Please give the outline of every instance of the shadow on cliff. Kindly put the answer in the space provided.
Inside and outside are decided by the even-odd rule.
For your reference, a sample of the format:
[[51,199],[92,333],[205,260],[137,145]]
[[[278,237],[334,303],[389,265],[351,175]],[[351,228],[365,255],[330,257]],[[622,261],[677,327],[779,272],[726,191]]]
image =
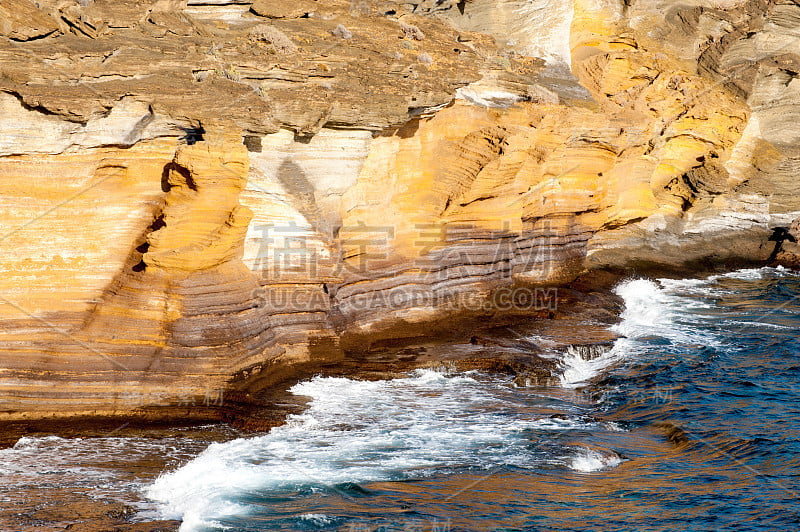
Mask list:
[[314,185],[308,178],[304,170],[297,164],[286,157],[277,170],[276,177],[287,193],[293,207],[301,213],[314,230],[328,239],[332,239],[332,228],[329,222],[323,215],[316,201],[316,189]]

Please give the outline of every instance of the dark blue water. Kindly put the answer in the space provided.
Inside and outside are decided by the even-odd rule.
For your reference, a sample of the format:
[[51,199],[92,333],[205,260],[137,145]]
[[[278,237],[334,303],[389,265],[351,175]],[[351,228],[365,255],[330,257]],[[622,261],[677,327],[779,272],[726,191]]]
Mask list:
[[[800,279],[781,270],[742,271],[703,283],[663,281],[670,293],[682,297],[677,306],[687,308],[675,321],[683,330],[702,335],[697,343],[666,341],[660,335],[640,339],[647,348],[594,383],[589,392],[599,403],[598,416],[617,421],[635,433],[659,427],[674,440],[672,451],[652,461],[636,446],[620,449],[634,460],[643,459],[642,467],[630,472],[630,487],[619,491],[619,497],[635,500],[647,507],[646,514],[660,515],[659,525],[687,530],[800,530],[800,337]],[[620,529],[635,522],[617,514],[606,523]]]
[[[575,352],[563,353],[565,373],[561,387],[516,387],[504,378],[473,373],[456,375],[424,370],[399,380],[371,382],[319,377],[294,387],[293,392],[312,398],[308,411],[267,435],[214,444],[171,467],[155,482],[149,477],[125,486],[143,505],[142,520],[155,516],[183,519],[183,531],[342,530],[348,531],[477,530],[536,531],[565,530],[708,530],[767,531],[800,529],[800,278],[782,269],[745,270],[702,280],[630,280],[617,288],[627,305],[616,331],[623,336],[608,353],[588,361]],[[8,451],[7,464],[20,457],[34,444],[28,440],[18,451]],[[61,457],[69,455],[70,440],[55,439]],[[40,458],[51,443],[38,440]]]

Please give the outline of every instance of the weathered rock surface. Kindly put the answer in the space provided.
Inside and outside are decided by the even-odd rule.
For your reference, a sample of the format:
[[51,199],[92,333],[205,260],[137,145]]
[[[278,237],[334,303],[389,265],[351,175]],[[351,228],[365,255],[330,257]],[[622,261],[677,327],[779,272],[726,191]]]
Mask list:
[[27,41],[45,37],[58,31],[58,27],[53,19],[46,15],[30,2],[23,0],[10,0],[0,5],[0,36],[5,37],[13,41]]
[[400,1],[384,2],[158,1],[30,2],[19,0],[0,5],[0,239],[3,251],[0,292],[0,421],[75,416],[214,417],[223,403],[243,405],[303,368],[379,366],[419,339],[447,333],[464,341],[455,359],[432,347],[414,364],[446,359],[473,367],[508,367],[526,379],[545,380],[534,348],[473,330],[522,318],[550,324],[550,331],[574,328],[573,306],[587,320],[607,324],[609,300],[563,286],[590,272],[713,267],[771,260],[798,262],[790,239],[776,255],[774,233],[800,216],[795,176],[800,169],[797,67],[800,7],[784,0],[693,0],[677,6],[658,0],[538,0]]

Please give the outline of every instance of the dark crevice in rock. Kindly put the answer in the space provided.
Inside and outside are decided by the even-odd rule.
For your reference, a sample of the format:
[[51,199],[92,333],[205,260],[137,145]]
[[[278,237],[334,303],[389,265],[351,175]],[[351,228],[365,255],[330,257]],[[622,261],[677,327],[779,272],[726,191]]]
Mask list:
[[184,128],[184,136],[180,138],[184,142],[189,145],[193,145],[204,140],[204,136],[206,132],[202,126],[191,128]]

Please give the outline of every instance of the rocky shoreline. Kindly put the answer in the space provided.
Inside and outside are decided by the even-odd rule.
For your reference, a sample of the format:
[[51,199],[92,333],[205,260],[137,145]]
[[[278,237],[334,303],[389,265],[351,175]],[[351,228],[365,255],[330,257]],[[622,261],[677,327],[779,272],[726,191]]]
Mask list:
[[[611,288],[621,280],[639,276],[689,277],[748,266],[800,265],[800,80],[800,5],[780,0],[555,0],[305,0],[282,4],[268,0],[7,0],[0,5],[0,302],[0,448],[13,446],[22,436],[189,438],[201,449],[210,442],[263,433],[304,408],[304,400],[287,392],[293,384],[316,374],[386,380],[423,367],[505,374],[519,386],[548,386],[559,382],[559,355],[570,349],[589,358],[610,346],[622,304]],[[134,507],[82,491],[37,489],[0,511],[0,519],[16,529],[91,531],[176,530],[178,522],[133,523]],[[168,464],[159,458],[131,465],[138,479],[151,479]]]
[[[336,376],[367,380],[399,378],[420,367],[457,371],[477,370],[483,373],[509,375],[519,385],[558,385],[558,360],[541,355],[560,351],[571,345],[591,346],[611,342],[615,336],[607,330],[617,319],[621,301],[608,290],[620,277],[613,275],[595,275],[591,282],[581,280],[560,289],[550,308],[539,311],[539,315],[509,315],[492,321],[472,320],[453,325],[449,333],[380,343],[367,350],[351,353],[334,364],[295,366],[274,379],[269,386],[259,386],[260,393],[243,398],[226,396],[203,409],[193,406],[166,416],[163,407],[151,413],[144,411],[137,416],[73,418],[0,423],[0,447],[11,447],[22,437],[43,437],[55,435],[68,438],[195,438],[200,448],[214,441],[224,442],[234,438],[258,436],[285,422],[286,416],[302,412],[306,406],[303,398],[290,394],[287,390],[297,382],[315,375]],[[39,530],[65,530],[88,532],[112,530],[123,532],[178,530],[180,522],[141,520],[135,507],[109,499],[101,499],[79,490],[55,491],[48,489],[46,494],[26,493],[25,504],[18,509],[12,504],[0,512],[0,522],[11,523],[22,531],[34,526]],[[136,465],[137,479],[153,478],[166,468],[165,459],[153,457],[150,462]],[[189,418],[203,411],[206,417]]]
[[[582,356],[593,357],[609,348],[617,336],[608,328],[617,322],[622,306],[621,299],[610,290],[631,275],[596,272],[560,288],[553,307],[528,316],[509,314],[490,321],[476,320],[454,324],[449,334],[380,342],[362,351],[349,353],[341,360],[331,364],[296,366],[246,398],[228,396],[204,410],[206,417],[189,418],[200,410],[194,406],[167,417],[161,408],[149,415],[102,418],[40,420],[0,424],[0,447],[12,446],[20,437],[44,437],[54,435],[69,438],[143,438],[156,440],[180,437],[196,439],[198,451],[212,442],[225,442],[235,438],[259,436],[284,423],[287,415],[302,413],[306,404],[304,399],[287,392],[295,383],[316,375],[345,377],[360,380],[400,379],[416,369],[429,368],[457,372],[476,370],[484,374],[507,375],[517,386],[558,387],[561,369],[559,359],[567,349],[578,349]],[[35,525],[37,530],[68,530],[88,532],[112,530],[122,532],[178,530],[180,522],[142,520],[135,507],[109,499],[101,499],[79,490],[55,492],[49,489],[46,494],[27,493],[23,512],[11,505],[0,512],[0,521],[14,524],[24,530]],[[154,457],[145,463],[137,463],[132,470],[138,480],[153,479],[168,466],[164,458]],[[686,277],[686,272],[650,271],[650,277]]]
[[606,278],[658,271],[690,272],[772,261],[797,264],[800,206],[794,179],[800,167],[797,56],[792,50],[800,7],[775,0],[697,0],[667,9],[657,0],[593,2],[584,0],[400,2],[300,1],[295,9],[278,8],[272,2],[114,1],[63,2],[11,0],[0,28],[0,173],[2,268],[0,291],[0,422],[18,432],[38,427],[83,426],[121,419],[146,423],[224,419],[257,429],[281,422],[283,411],[264,416],[264,405],[285,383],[321,369],[367,378],[441,363],[511,372],[527,382],[547,382],[551,364],[522,338],[540,332],[578,343],[575,323],[614,321]]

